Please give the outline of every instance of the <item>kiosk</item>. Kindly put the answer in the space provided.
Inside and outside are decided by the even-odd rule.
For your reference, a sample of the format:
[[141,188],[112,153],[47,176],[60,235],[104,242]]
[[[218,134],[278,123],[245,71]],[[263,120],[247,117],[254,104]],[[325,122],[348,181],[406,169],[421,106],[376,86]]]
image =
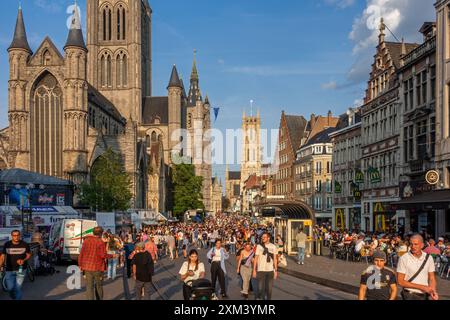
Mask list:
[[288,201],[277,202],[273,202],[261,204],[260,209],[263,217],[268,218],[274,218],[275,236],[280,235],[284,241],[284,251],[290,255],[295,255],[298,253],[298,249],[296,241],[296,235],[302,230],[308,237],[308,241],[306,249],[306,254],[311,254],[312,252],[314,214],[313,210],[307,205],[305,203],[293,201],[287,202]]

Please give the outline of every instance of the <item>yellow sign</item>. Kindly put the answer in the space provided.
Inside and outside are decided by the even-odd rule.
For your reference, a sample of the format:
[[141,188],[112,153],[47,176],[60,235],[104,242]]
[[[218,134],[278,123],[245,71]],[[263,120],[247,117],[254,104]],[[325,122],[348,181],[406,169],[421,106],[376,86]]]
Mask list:
[[336,228],[339,229],[344,230],[345,228],[345,217],[344,210],[339,208],[337,209],[336,210]]
[[306,220],[308,221],[304,221],[304,226],[312,226],[312,221],[310,220]]
[[383,203],[376,203],[374,207],[374,210],[372,210],[376,213],[380,213],[385,212],[385,210],[382,204]]

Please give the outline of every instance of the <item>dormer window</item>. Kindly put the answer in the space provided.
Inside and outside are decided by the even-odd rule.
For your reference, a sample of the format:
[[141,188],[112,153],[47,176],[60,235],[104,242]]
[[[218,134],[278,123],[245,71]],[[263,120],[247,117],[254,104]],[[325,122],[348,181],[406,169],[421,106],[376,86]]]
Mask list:
[[43,65],[45,66],[49,66],[51,63],[51,55],[48,50],[45,50],[44,54],[43,52]]

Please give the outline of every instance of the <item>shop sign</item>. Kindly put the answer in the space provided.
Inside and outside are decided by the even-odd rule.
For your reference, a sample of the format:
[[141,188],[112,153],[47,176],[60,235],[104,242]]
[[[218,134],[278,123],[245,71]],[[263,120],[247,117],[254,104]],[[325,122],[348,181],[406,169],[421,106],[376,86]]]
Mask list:
[[413,197],[413,196],[432,191],[435,189],[435,186],[427,183],[423,181],[421,182],[412,181],[410,182],[404,182],[400,183],[400,194],[404,199]]
[[434,185],[438,184],[438,183],[440,179],[439,172],[435,170],[431,170],[426,173],[426,180],[429,185]]
[[337,208],[336,211],[336,228],[341,230],[345,229],[345,217],[344,210],[340,208]]

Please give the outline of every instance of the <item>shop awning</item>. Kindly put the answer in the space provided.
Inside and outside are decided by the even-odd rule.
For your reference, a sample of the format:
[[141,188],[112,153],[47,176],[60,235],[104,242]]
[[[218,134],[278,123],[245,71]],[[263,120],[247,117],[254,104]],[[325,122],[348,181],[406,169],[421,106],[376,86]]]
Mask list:
[[268,202],[261,205],[262,212],[271,210],[275,212],[275,215],[287,218],[291,220],[314,220],[314,214],[310,208],[305,204],[300,202],[290,201],[280,202],[274,201],[276,202]]
[[450,189],[444,190],[435,190],[431,192],[428,192],[416,195],[410,198],[405,199],[398,202],[391,203],[395,206],[401,209],[402,208],[408,208],[412,207],[417,208],[442,209],[446,209],[450,208]]
[[[67,206],[44,206],[46,207],[40,206],[34,206],[36,207],[32,207],[33,214],[54,214],[73,215],[77,215],[79,214],[73,207]],[[9,215],[17,215],[21,214],[22,211],[21,211],[19,206],[0,206],[0,213],[6,214]]]

